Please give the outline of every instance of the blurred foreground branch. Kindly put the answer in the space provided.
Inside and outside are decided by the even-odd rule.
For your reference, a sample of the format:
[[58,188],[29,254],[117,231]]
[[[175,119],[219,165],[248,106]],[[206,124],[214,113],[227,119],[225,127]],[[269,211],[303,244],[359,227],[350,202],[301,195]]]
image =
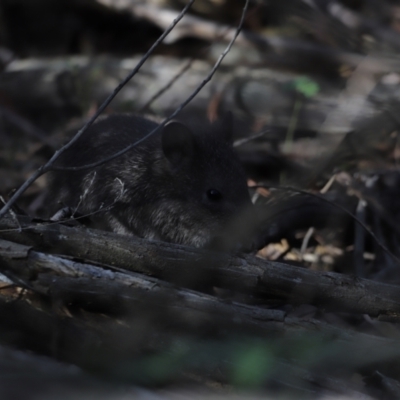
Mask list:
[[[23,282],[34,291],[50,300],[52,312],[45,311],[46,307],[34,307],[38,299],[28,303],[23,301],[6,302],[0,297],[0,318],[4,322],[0,330],[4,341],[13,345],[58,358],[96,372],[114,376],[119,380],[140,378],[142,372],[130,368],[129,372],[123,372],[124,363],[149,352],[163,352],[174,342],[184,341],[188,336],[201,341],[207,338],[226,338],[227,331],[231,336],[250,337],[255,340],[274,342],[284,337],[289,341],[294,338],[313,338],[317,343],[328,343],[336,350],[330,352],[325,361],[328,365],[333,362],[351,368],[399,357],[400,350],[395,339],[375,336],[335,327],[314,319],[302,319],[290,317],[283,311],[225,301],[206,294],[179,288],[157,279],[107,266],[99,267],[63,257],[50,255],[35,251],[31,247],[0,240],[0,270],[19,284]],[[310,370],[303,369],[294,362],[289,363],[281,359],[275,365],[276,373],[271,379],[277,379],[280,384],[291,386],[295,382],[306,390],[309,385],[318,382],[324,382],[324,387],[333,392],[348,392],[354,390],[351,383],[335,378],[310,366]],[[218,357],[218,361],[213,361],[213,370],[207,372],[207,380],[225,381],[229,379],[227,367],[232,363],[225,357]],[[173,377],[168,374],[168,379],[192,380],[198,369],[193,365]],[[74,312],[74,317],[65,312],[66,306]],[[194,354],[196,345],[192,342]]]

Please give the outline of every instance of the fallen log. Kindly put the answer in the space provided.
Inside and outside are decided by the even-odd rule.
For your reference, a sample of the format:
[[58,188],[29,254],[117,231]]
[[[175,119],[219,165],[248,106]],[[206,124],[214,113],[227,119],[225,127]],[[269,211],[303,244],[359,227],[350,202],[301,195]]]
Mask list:
[[[177,338],[191,337],[194,353],[198,342],[220,338],[223,342],[238,337],[243,341],[249,338],[260,343],[278,343],[284,336],[289,342],[295,338],[314,338],[317,347],[322,344],[330,347],[331,351],[325,357],[323,364],[354,368],[379,362],[397,359],[400,351],[396,336],[392,339],[338,328],[313,319],[298,319],[287,316],[285,312],[225,301],[206,294],[180,288],[162,281],[139,274],[108,267],[87,264],[68,258],[38,252],[27,246],[0,240],[0,270],[17,283],[49,298],[52,305],[51,312],[44,312],[25,302],[5,302],[0,298],[0,318],[3,322],[0,331],[3,338],[12,338],[12,345],[55,356],[64,361],[71,362],[90,370],[101,371],[112,374],[123,365],[146,351],[165,351],[169,344]],[[336,380],[320,374],[316,366],[307,372],[295,365],[285,364],[282,360],[277,363],[279,381],[290,386],[300,375],[305,388],[315,381],[323,381],[331,388],[335,388]],[[212,378],[218,380],[230,364],[230,360],[218,360],[217,374]],[[71,318],[63,311],[66,307],[75,309],[75,317]],[[350,386],[342,381],[338,387],[348,391]],[[97,312],[87,314],[88,310]]]
[[159,278],[189,288],[216,286],[258,296],[280,299],[292,304],[314,304],[319,307],[330,308],[373,315],[398,313],[400,309],[400,292],[397,286],[385,284],[330,272],[316,272],[282,263],[266,261],[251,255],[233,255],[208,251],[162,242],[151,241],[78,227],[69,227],[61,224],[35,223],[25,217],[19,217],[19,225],[11,216],[7,216],[0,221],[0,238],[33,247],[37,251],[59,254],[113,266]]

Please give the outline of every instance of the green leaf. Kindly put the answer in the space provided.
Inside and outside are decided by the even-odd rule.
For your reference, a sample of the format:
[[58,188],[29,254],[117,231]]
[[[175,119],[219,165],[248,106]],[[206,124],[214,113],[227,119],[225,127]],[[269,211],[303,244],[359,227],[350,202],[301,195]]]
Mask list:
[[316,95],[320,90],[318,83],[307,77],[303,76],[298,78],[294,80],[294,86],[296,91],[302,94],[307,98],[310,98]]

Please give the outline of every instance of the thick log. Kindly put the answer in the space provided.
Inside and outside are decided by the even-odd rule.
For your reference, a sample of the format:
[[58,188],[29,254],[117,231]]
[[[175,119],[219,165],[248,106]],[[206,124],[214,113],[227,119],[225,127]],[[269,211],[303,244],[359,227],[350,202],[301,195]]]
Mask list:
[[373,315],[396,313],[400,312],[400,292],[398,286],[390,285],[330,272],[317,272],[276,262],[269,262],[250,255],[233,255],[209,252],[198,249],[161,242],[153,242],[106,232],[66,226],[61,224],[33,223],[28,218],[20,218],[21,233],[14,219],[8,216],[0,221],[0,238],[31,246],[36,250],[65,255],[109,265],[153,276],[191,288],[210,286],[218,286],[256,295],[274,297],[293,304],[310,303],[322,307],[332,307],[336,310],[345,310]]
[[[286,316],[285,312],[223,301],[212,296],[175,287],[156,279],[129,272],[120,272],[34,251],[30,247],[0,240],[0,268],[2,272],[11,273],[10,277],[25,281],[34,290],[51,298],[53,305],[51,315],[29,308],[27,304],[0,304],[0,316],[4,322],[0,331],[15,333],[7,337],[21,337],[25,343],[28,338],[35,345],[23,343],[24,347],[47,354],[54,352],[65,361],[77,363],[91,369],[100,362],[107,368],[112,368],[143,349],[163,351],[172,338],[189,335],[195,338],[226,338],[228,332],[228,337],[251,337],[255,340],[274,342],[286,338],[314,337],[318,343],[327,343],[332,348],[330,361],[355,368],[364,365],[397,358],[400,353],[396,340],[366,334],[334,327],[313,319],[298,319]],[[63,309],[65,305],[96,311],[97,318],[64,318],[54,311]],[[101,317],[104,313],[118,315],[118,320]],[[94,359],[86,355],[97,354]]]

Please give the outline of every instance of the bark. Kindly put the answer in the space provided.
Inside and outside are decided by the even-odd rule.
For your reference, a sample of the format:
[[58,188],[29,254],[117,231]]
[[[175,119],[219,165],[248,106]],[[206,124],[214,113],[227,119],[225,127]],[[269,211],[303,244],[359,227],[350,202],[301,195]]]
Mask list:
[[[226,302],[209,295],[175,287],[167,283],[132,272],[82,263],[75,260],[33,251],[32,247],[0,240],[0,269],[18,283],[25,282],[27,287],[51,299],[53,312],[47,313],[25,302],[4,302],[0,297],[0,318],[3,322],[0,331],[3,337],[11,338],[14,345],[74,363],[86,369],[111,376],[133,357],[145,351],[161,351],[176,338],[191,335],[198,338],[223,338],[226,332],[235,335],[251,336],[253,341],[280,341],[283,336],[289,338],[313,335],[318,342],[329,342],[331,355],[324,360],[325,365],[335,364],[337,368],[357,368],[367,364],[396,359],[400,354],[400,349],[394,340],[333,327],[315,320],[302,320],[287,317],[283,311],[265,309],[233,302]],[[326,372],[310,365],[308,371],[294,364],[280,360],[275,363],[276,373],[270,378],[283,387],[299,386],[297,390],[307,392],[314,385],[319,386],[322,381],[326,391],[342,393],[356,390],[350,383],[331,376]],[[208,379],[220,381],[228,379],[229,360],[221,358],[211,373],[207,373]],[[82,309],[98,312],[86,318],[62,316],[62,309],[67,305],[71,308],[76,304]],[[189,368],[173,378],[193,382],[193,374],[197,374],[196,368]],[[98,313],[119,315],[118,320]],[[60,371],[61,379],[53,384],[63,386],[62,371]],[[117,379],[129,379],[128,375]],[[47,366],[39,364],[41,370]]]
[[152,242],[132,237],[122,236],[106,232],[66,226],[61,224],[33,223],[25,218],[20,218],[21,232],[13,218],[7,216],[0,221],[0,238],[33,247],[36,251],[44,251],[54,254],[61,254],[125,269],[134,272],[142,273],[190,288],[207,288],[216,286],[258,296],[280,299],[293,304],[314,304],[319,307],[363,313],[373,315],[396,313],[400,311],[400,293],[397,286],[372,281],[330,272],[317,272],[276,262],[269,262],[250,255],[231,255],[223,253],[210,252],[198,249],[156,241]]

